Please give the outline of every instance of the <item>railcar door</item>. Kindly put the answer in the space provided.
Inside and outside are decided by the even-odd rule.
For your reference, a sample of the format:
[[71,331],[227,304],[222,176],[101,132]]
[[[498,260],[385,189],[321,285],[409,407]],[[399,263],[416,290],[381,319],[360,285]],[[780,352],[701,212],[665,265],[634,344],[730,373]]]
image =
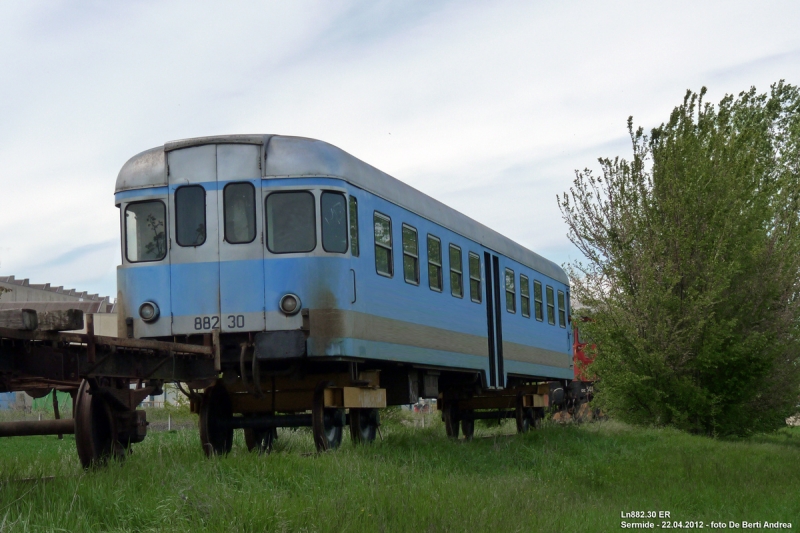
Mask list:
[[260,146],[245,144],[212,144],[171,151],[168,155],[168,176],[171,204],[170,214],[172,329],[174,335],[206,333],[218,328],[222,331],[259,331],[264,329],[264,278],[262,264],[264,253],[259,222],[262,218],[261,191]]
[[209,332],[213,329],[220,327],[219,294],[220,277],[219,270],[219,245],[217,205],[217,150],[215,145],[203,145],[168,152],[168,176],[170,207],[170,256],[172,320],[172,334],[177,335]]
[[502,322],[502,305],[499,260],[497,256],[484,251],[484,268],[486,276],[486,296],[485,300],[487,317],[488,344],[490,369],[489,376],[489,387],[504,388],[503,347]]
[[263,331],[265,326],[264,299],[264,260],[263,227],[263,204],[261,200],[261,167],[260,162],[261,146],[249,144],[220,144],[216,146],[217,154],[216,164],[218,191],[217,218],[219,222],[219,276],[220,328],[223,332],[240,331]]

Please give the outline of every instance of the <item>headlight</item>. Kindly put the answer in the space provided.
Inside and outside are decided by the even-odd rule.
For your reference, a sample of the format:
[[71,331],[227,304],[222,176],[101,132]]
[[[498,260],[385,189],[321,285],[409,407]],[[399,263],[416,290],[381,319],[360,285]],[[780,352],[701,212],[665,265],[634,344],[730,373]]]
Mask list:
[[148,301],[142,304],[139,308],[139,314],[143,321],[148,322],[154,322],[159,316],[159,307],[154,302]]
[[280,301],[279,306],[282,312],[288,315],[293,315],[297,313],[301,308],[301,303],[300,299],[297,295],[289,293],[283,296]]

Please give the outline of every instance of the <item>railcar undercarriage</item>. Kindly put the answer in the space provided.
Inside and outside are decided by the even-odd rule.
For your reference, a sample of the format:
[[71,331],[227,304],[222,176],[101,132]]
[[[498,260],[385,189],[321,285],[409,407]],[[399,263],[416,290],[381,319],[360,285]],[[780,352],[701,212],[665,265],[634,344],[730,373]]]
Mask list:
[[[539,426],[550,400],[550,385],[514,379],[506,389],[489,389],[480,373],[347,358],[296,358],[262,361],[256,357],[251,335],[220,340],[219,332],[185,338],[183,342],[94,336],[91,315],[87,317],[87,334],[38,330],[34,311],[18,311],[27,315],[27,321],[5,321],[0,329],[0,391],[25,391],[40,398],[52,390],[68,392],[73,400],[73,419],[0,423],[0,437],[36,435],[74,434],[81,464],[86,468],[124,459],[133,444],[143,441],[148,430],[145,412],[136,408],[149,395],[161,393],[164,383],[177,383],[190,399],[191,411],[199,415],[199,437],[206,456],[225,454],[231,450],[234,429],[243,429],[248,450],[270,452],[279,427],[311,427],[318,452],[338,448],[346,426],[354,443],[374,442],[380,427],[379,410],[389,405],[414,403],[419,397],[436,398],[449,438],[473,437],[475,420],[513,418],[520,433]],[[76,327],[74,320],[64,327]]]

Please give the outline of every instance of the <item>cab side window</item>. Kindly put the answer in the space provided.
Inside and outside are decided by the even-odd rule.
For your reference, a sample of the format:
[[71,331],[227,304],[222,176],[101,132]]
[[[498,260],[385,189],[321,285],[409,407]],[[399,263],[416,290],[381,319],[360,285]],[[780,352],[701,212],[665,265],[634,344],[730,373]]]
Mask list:
[[350,225],[351,253],[352,257],[358,257],[360,253],[359,245],[358,226],[358,216],[357,199],[351,195],[349,198],[349,211],[350,217],[349,221]]
[[129,262],[137,262],[158,261],[166,257],[166,209],[163,201],[146,201],[129,204],[126,208],[125,213],[126,257]]
[[348,231],[347,222],[347,213],[346,202],[344,194],[336,192],[322,192],[320,199],[320,213],[322,224],[322,245],[324,250],[328,252],[339,253],[345,253],[347,250],[347,235]]

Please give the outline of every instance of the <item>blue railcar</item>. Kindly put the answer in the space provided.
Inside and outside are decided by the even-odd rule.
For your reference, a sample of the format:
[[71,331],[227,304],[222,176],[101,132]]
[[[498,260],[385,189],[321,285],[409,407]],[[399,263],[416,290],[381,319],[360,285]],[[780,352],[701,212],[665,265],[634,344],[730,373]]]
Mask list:
[[[331,145],[312,139],[271,135],[232,135],[174,141],[135,156],[124,165],[117,180],[115,199],[121,215],[122,263],[118,270],[118,305],[121,330],[131,337],[204,342],[213,331],[219,332],[221,380],[207,391],[200,405],[224,404],[223,415],[248,412],[238,394],[263,397],[266,389],[280,392],[292,387],[287,376],[308,384],[308,377],[349,373],[352,384],[379,383],[388,404],[409,404],[420,396],[462,399],[494,391],[514,391],[533,382],[573,378],[568,278],[560,267],[488,228]],[[301,411],[302,403],[281,405],[274,403],[248,411],[262,415],[261,430],[280,424],[265,413]],[[374,383],[364,372],[381,372]],[[275,385],[276,375],[284,385]]]

